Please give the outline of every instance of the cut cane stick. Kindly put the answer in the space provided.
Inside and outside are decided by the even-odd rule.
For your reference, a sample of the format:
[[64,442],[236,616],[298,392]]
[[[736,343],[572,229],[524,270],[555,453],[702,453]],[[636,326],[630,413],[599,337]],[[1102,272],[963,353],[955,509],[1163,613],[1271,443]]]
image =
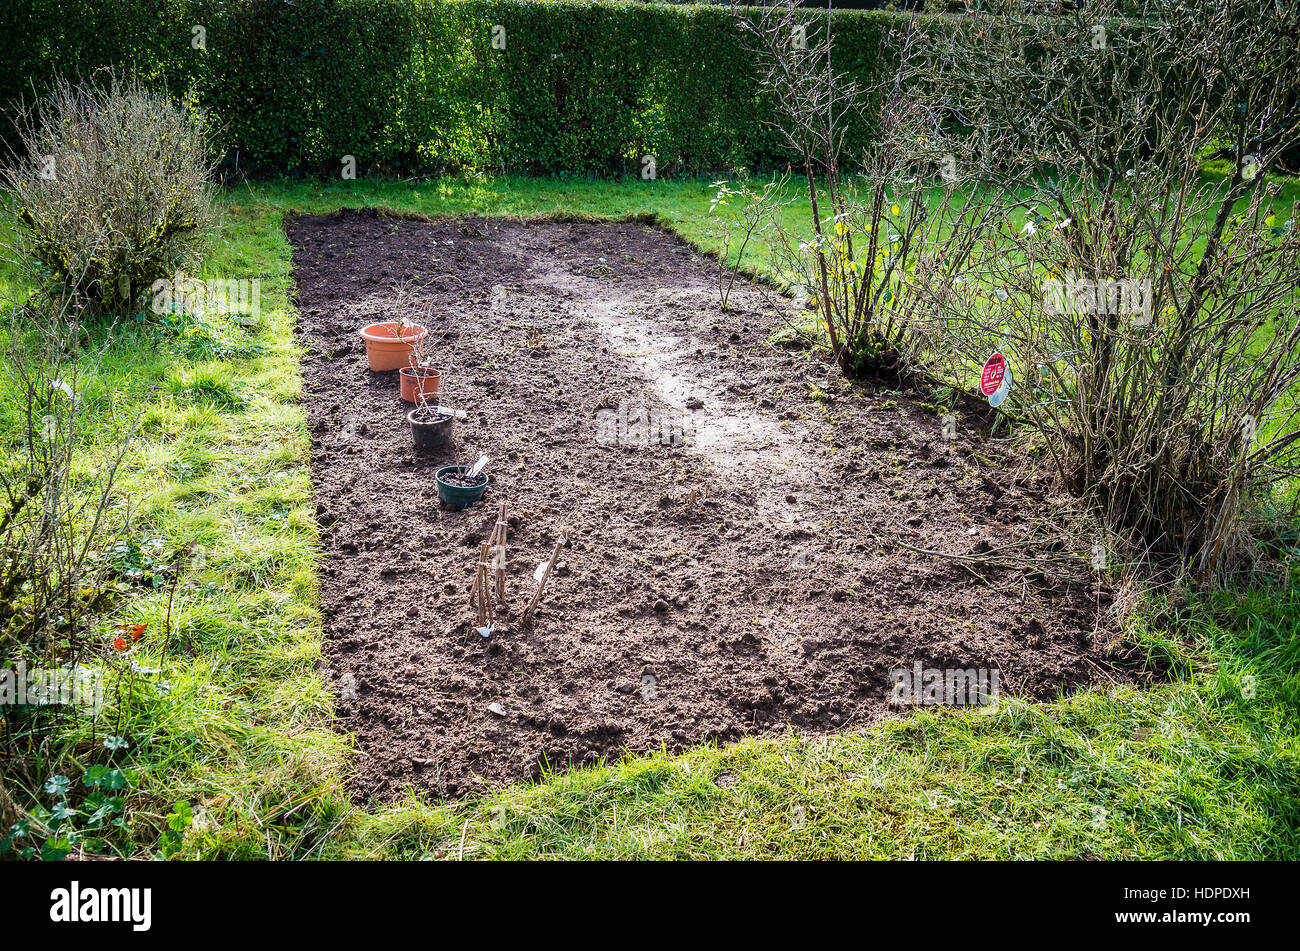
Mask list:
[[561,548],[565,542],[565,538],[561,536],[555,545],[549,560],[545,564],[542,574],[538,580],[536,589],[531,602],[523,614],[522,619],[524,623],[529,623],[533,613],[539,602],[550,573],[556,562]]
[[[497,571],[497,602],[504,600],[504,566],[505,520],[506,504],[503,500],[497,519],[493,525],[488,544],[490,548],[494,553],[497,545],[501,544],[501,561]],[[470,599],[469,603],[471,607],[476,607],[478,596],[479,580],[477,570],[471,584]]]
[[479,605],[479,574],[477,562],[475,563],[471,582],[471,586],[469,602],[470,607],[475,608]]
[[490,547],[487,543],[480,545],[478,564],[476,570],[476,588],[475,592],[477,601],[479,626],[482,627],[487,625],[491,619],[491,607],[487,584],[488,565],[487,560]]
[[481,571],[477,563],[474,569],[473,592],[472,602],[477,610],[477,624],[482,627],[485,622],[485,613],[481,589]]
[[496,586],[496,596],[499,603],[505,600],[505,570],[507,533],[506,504],[503,500],[500,507],[500,511],[496,527],[496,544],[499,548],[499,555],[497,559]]
[[485,604],[487,617],[489,623],[493,622],[493,606],[489,582],[490,560],[490,546],[484,546],[481,570],[482,574],[482,585],[483,599]]

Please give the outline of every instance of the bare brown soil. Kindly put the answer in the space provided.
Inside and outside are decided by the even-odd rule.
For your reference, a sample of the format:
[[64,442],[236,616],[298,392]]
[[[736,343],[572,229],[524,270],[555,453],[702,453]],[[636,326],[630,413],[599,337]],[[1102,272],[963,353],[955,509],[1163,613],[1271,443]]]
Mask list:
[[[339,692],[340,725],[358,740],[354,790],[364,799],[391,800],[409,789],[444,797],[632,751],[795,731],[816,734],[863,727],[889,713],[890,669],[912,666],[998,668],[1003,692],[1044,700],[1070,688],[1128,677],[1108,629],[1105,592],[1038,562],[982,567],[921,554],[904,546],[960,554],[1010,550],[1030,536],[1051,533],[1057,502],[1044,475],[998,451],[965,413],[951,441],[934,412],[882,385],[842,385],[815,356],[773,345],[768,334],[782,319],[762,288],[741,281],[728,314],[719,311],[713,263],[670,234],[645,225],[468,220],[430,223],[345,212],[290,221],[323,559],[321,573],[328,676]],[[444,378],[444,400],[467,414],[455,422],[456,451],[438,459],[415,458],[395,375],[369,373],[358,327],[394,317],[396,286],[404,277],[416,281]],[[510,511],[507,605],[490,637],[477,633],[468,597],[478,555],[504,498]],[[492,457],[484,501],[463,511],[446,511],[438,502],[433,472],[440,464],[473,463],[482,452]],[[517,619],[534,590],[533,572],[562,534],[568,540],[532,627]],[[667,438],[649,441],[637,423],[642,406]]]

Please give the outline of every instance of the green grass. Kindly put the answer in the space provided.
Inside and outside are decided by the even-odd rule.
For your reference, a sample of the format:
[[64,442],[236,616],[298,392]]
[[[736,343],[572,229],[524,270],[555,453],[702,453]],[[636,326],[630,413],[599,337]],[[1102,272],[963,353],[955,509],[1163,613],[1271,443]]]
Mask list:
[[1173,681],[1142,692],[1129,687],[1079,693],[1048,705],[1004,701],[996,713],[924,713],[858,733],[814,740],[748,740],[723,750],[704,746],[679,757],[659,754],[552,778],[534,787],[515,787],[455,811],[413,806],[348,817],[355,834],[324,851],[339,856],[533,858],[545,857],[784,858],[1295,858],[1300,850],[1300,765],[1296,715],[1300,694],[1300,599],[1293,588],[1284,598],[1261,592],[1212,596],[1181,612],[1161,615],[1184,639],[1144,630],[1137,633],[1179,673]]
[[[331,701],[318,671],[322,633],[316,598],[317,543],[293,321],[289,246],[282,229],[283,214],[375,205],[430,215],[652,215],[706,251],[718,247],[718,225],[708,217],[709,181],[511,179],[414,182],[269,183],[223,192],[226,225],[204,269],[208,277],[261,277],[263,318],[253,329],[226,323],[166,332],[135,326],[107,354],[105,390],[120,409],[144,403],[138,445],[122,493],[137,504],[136,539],[165,553],[200,544],[202,560],[188,559],[176,589],[140,587],[106,623],[148,623],[140,662],[162,672],[117,680],[94,736],[84,728],[43,750],[31,777],[5,780],[27,801],[53,801],[40,787],[55,772],[73,778],[72,804],[88,812],[77,779],[90,764],[115,762],[135,769],[124,829],[95,843],[104,851],[211,858],[862,857],[1296,858],[1300,856],[1300,600],[1295,589],[1200,596],[1180,611],[1149,606],[1135,632],[1171,674],[1150,689],[1093,690],[1041,705],[1006,701],[994,714],[925,713],[832,738],[750,740],[722,749],[704,745],[682,755],[652,754],[559,775],[454,805],[410,800],[388,808],[361,808],[347,795],[348,742],[332,725]],[[101,743],[106,730],[127,740],[127,750],[109,754]],[[0,270],[0,283],[17,287],[13,273]]]

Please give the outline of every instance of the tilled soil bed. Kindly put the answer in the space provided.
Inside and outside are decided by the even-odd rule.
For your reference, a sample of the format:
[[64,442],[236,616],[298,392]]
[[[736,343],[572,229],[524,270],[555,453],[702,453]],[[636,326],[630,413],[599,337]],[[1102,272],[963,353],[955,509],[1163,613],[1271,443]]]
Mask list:
[[[676,238],[649,225],[467,220],[432,223],[348,211],[290,220],[317,505],[324,555],[321,576],[328,676],[338,692],[341,726],[357,737],[355,790],[362,799],[392,800],[410,789],[444,797],[632,751],[791,731],[813,734],[860,728],[889,713],[893,668],[996,668],[1002,693],[1044,700],[1076,686],[1128,679],[1103,590],[1076,570],[1060,575],[1047,562],[999,560],[992,566],[935,557],[914,548],[960,555],[1011,551],[1031,536],[1049,535],[1059,514],[1046,474],[1003,454],[980,433],[972,403],[949,440],[934,409],[880,384],[842,385],[819,358],[771,342],[788,306],[755,284],[739,281],[726,314],[717,306],[716,265]],[[416,285],[412,304],[429,329],[444,380],[442,401],[467,413],[455,421],[454,450],[437,459],[416,458],[395,373],[370,373],[358,328],[396,317],[402,280]],[[468,599],[480,544],[488,539],[500,500],[509,503],[507,602],[490,637],[480,637]],[[460,512],[440,506],[433,474],[441,464],[471,464],[482,452],[492,457],[484,500]],[[531,627],[518,620],[534,589],[533,572],[561,535],[568,540]]]

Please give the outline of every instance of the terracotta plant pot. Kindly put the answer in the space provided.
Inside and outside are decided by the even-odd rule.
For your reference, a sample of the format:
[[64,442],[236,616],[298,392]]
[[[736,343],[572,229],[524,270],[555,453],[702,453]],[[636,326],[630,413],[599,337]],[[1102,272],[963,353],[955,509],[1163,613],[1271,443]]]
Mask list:
[[420,325],[401,326],[398,322],[392,321],[372,324],[361,329],[360,333],[365,341],[369,369],[378,372],[395,370],[410,364],[414,345],[428,334],[426,328]]
[[415,404],[422,403],[437,405],[441,375],[438,369],[406,366],[400,369],[401,396],[404,401]]

